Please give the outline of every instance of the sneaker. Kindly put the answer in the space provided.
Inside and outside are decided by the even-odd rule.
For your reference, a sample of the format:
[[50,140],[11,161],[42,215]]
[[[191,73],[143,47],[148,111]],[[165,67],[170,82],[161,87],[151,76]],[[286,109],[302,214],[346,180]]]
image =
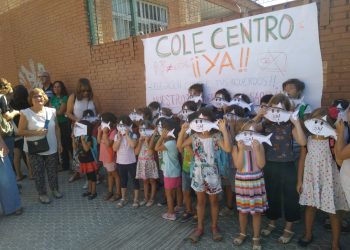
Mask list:
[[87,189],[88,187],[88,182],[87,180],[82,188],[84,189]]
[[63,196],[59,191],[55,190],[53,192],[52,190],[52,195],[57,199],[59,199],[63,197]]
[[97,193],[93,194],[91,194],[88,196],[88,200],[92,200],[96,198],[97,197]]
[[39,201],[43,204],[50,204],[51,202],[50,198],[46,195],[40,195],[39,197]]
[[162,218],[167,220],[174,221],[176,220],[176,215],[174,214],[164,213],[162,216]]
[[231,216],[233,212],[233,209],[231,209],[225,206],[225,207],[220,210],[219,215],[220,216]]
[[179,214],[184,212],[184,208],[182,205],[181,207],[177,206],[174,208],[175,213],[178,214]]
[[139,206],[143,206],[147,204],[149,202],[146,200],[144,200],[140,202],[139,205]]
[[122,208],[123,207],[127,204],[127,200],[122,199],[118,202],[117,206],[118,208]]
[[167,205],[167,201],[166,200],[162,200],[164,201],[159,201],[161,202],[157,203],[157,206],[161,207]]
[[154,202],[154,200],[149,200],[146,205],[146,207],[149,207],[153,206]]

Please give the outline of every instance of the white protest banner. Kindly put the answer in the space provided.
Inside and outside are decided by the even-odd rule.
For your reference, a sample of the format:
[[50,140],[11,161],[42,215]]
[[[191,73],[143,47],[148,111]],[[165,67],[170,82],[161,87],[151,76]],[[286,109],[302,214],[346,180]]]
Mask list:
[[319,41],[317,13],[316,3],[310,4],[263,14],[182,31],[150,38],[143,39],[144,47],[146,78],[146,102],[158,101],[165,107],[171,107],[175,112],[179,110],[188,97],[187,93],[188,87],[194,83],[204,83],[205,89],[205,102],[209,102],[216,91],[222,88],[228,89],[232,94],[241,93],[247,94],[254,103],[258,104],[261,96],[268,94],[274,94],[282,91],[282,83],[291,78],[298,78],[306,83],[305,96],[305,102],[310,104],[314,107],[320,106],[323,84],[322,62]]

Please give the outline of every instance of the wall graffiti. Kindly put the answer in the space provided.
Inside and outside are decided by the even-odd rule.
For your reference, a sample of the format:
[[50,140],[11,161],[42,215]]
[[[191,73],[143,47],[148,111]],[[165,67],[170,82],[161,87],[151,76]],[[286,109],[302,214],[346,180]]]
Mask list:
[[37,63],[35,64],[33,60],[29,58],[29,69],[22,65],[20,68],[19,73],[19,80],[20,84],[24,85],[29,88],[42,87],[42,85],[38,76],[41,73],[46,71],[45,66],[41,63]]

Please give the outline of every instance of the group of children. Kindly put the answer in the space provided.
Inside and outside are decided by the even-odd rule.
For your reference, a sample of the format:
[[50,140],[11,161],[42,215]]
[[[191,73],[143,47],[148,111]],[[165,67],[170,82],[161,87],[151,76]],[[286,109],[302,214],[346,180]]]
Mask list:
[[[300,205],[306,206],[305,215],[305,235],[299,239],[299,246],[307,246],[313,241],[312,228],[316,209],[329,213],[332,230],[332,249],[339,249],[341,217],[340,211],[350,210],[345,191],[350,187],[342,187],[338,166],[343,165],[342,161],[350,157],[348,148],[349,130],[347,123],[349,104],[346,100],[337,100],[331,108],[318,108],[311,112],[310,106],[304,103],[302,94],[305,87],[304,83],[297,79],[291,79],[282,84],[284,93],[262,97],[260,105],[254,110],[247,95],[238,93],[232,97],[226,89],[218,89],[212,102],[206,106],[203,102],[203,84],[194,84],[189,89],[189,100],[183,104],[181,112],[177,114],[155,102],[151,103],[146,107],[137,109],[129,115],[124,115],[117,118],[111,113],[103,113],[100,117],[96,138],[99,145],[99,160],[94,154],[93,126],[90,122],[80,121],[88,127],[86,136],[82,136],[75,140],[78,149],[81,172],[86,173],[89,184],[88,189],[83,195],[93,200],[96,196],[96,184],[97,160],[101,161],[108,174],[108,192],[104,200],[118,201],[117,207],[121,208],[128,203],[127,191],[129,178],[132,182],[134,193],[132,207],[151,206],[155,203],[157,191],[163,184],[168,211],[161,216],[165,219],[175,221],[179,213],[183,212],[181,222],[196,217],[197,227],[188,237],[192,242],[198,242],[203,234],[206,202],[207,196],[210,204],[211,226],[213,241],[220,241],[223,237],[218,228],[219,202],[219,194],[224,191],[227,211],[234,208],[234,197],[239,214],[240,234],[232,240],[235,245],[242,245],[247,237],[248,214],[252,214],[253,230],[253,249],[261,249],[260,235],[269,236],[276,228],[276,221],[284,216],[285,224],[284,231],[278,241],[283,244],[289,243],[294,236],[293,223],[300,220]],[[304,122],[309,119],[319,121],[318,133],[308,131],[309,127],[305,127]],[[336,141],[327,134],[320,132],[326,124],[337,132]],[[264,212],[269,220],[268,225],[261,230],[261,216]],[[140,180],[143,180],[144,196],[140,199]],[[196,209],[193,208],[193,190],[196,195]]]

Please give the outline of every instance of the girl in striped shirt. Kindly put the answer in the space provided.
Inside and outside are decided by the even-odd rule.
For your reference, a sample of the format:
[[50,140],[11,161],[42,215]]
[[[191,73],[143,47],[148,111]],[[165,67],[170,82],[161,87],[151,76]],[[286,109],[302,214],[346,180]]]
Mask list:
[[[261,249],[260,236],[261,214],[266,210],[268,206],[265,188],[265,184],[262,169],[265,164],[265,156],[264,147],[258,141],[254,140],[251,146],[246,146],[243,141],[238,141],[236,145],[233,148],[232,155],[235,167],[237,168],[235,179],[235,187],[237,208],[239,212],[240,232],[239,236],[234,239],[233,243],[236,245],[241,245],[247,237],[248,214],[251,214],[253,218],[253,250],[257,250]],[[254,122],[245,120],[240,120],[241,126],[237,126],[241,131],[254,130]]]

